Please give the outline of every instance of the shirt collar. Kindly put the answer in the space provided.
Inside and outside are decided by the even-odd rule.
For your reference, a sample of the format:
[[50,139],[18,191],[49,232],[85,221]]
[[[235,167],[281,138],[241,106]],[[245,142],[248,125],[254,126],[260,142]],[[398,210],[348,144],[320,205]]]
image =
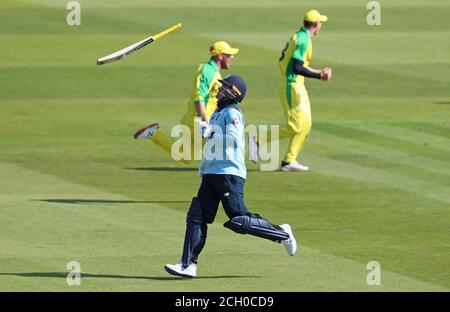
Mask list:
[[302,32],[304,32],[308,33],[308,37],[310,37],[310,33],[308,29],[307,28],[303,26],[304,27],[301,27],[299,31]]
[[208,62],[217,72],[218,68],[216,61],[215,63],[214,57],[211,57],[210,61]]

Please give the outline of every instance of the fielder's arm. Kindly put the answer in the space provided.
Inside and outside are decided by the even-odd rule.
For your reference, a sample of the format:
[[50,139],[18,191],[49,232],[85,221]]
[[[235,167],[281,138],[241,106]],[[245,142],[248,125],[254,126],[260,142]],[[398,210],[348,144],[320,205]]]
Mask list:
[[298,75],[301,75],[305,77],[319,79],[323,80],[327,80],[331,77],[331,73],[329,73],[327,69],[320,70],[316,70],[309,67],[305,67],[303,61],[296,59],[293,60],[293,65],[294,73]]
[[197,117],[201,117],[202,121],[207,121],[205,109],[206,107],[206,103],[205,101],[210,93],[208,80],[205,76],[201,66],[200,66],[195,80],[195,84],[193,94],[195,108]]
[[198,117],[201,117],[202,121],[203,121],[207,122],[205,110],[205,102],[201,101],[196,101],[195,103],[195,107],[197,114]]

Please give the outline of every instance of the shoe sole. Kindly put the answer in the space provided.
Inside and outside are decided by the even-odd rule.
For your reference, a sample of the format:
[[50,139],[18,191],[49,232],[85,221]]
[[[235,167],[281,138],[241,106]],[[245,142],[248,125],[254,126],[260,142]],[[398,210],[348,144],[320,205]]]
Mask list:
[[177,272],[173,270],[166,266],[164,266],[165,269],[167,273],[171,274],[172,275],[178,276],[186,278],[195,278],[195,276],[184,274]]
[[310,170],[311,169],[284,169],[282,166],[281,171],[288,172],[306,172]]
[[154,126],[158,125],[158,123],[155,123],[151,124],[143,128],[142,128],[135,132],[134,137],[133,135],[134,139],[137,139],[139,135],[140,135],[146,130],[149,128],[153,127]]

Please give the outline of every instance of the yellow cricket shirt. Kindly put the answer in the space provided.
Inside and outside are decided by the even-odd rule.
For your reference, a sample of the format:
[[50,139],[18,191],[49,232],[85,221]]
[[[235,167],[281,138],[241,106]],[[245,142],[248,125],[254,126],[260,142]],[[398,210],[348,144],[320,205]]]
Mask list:
[[195,107],[195,103],[201,102],[205,102],[205,112],[208,120],[217,107],[217,101],[216,97],[217,89],[215,88],[215,84],[221,77],[221,76],[216,63],[212,57],[208,62],[200,64],[197,71],[194,81],[194,86],[192,94],[188,104],[188,110],[185,115],[183,121],[184,119],[185,124],[190,125],[193,123],[193,118],[197,116],[197,113]]
[[280,69],[282,74],[285,78],[287,83],[291,83],[295,82],[299,83],[304,84],[304,77],[300,75],[296,75],[293,70],[293,59],[299,60],[303,62],[305,67],[309,67],[312,56],[312,43],[310,37],[309,31],[303,26],[300,30],[291,37],[289,42],[286,45],[282,52],[279,62]]

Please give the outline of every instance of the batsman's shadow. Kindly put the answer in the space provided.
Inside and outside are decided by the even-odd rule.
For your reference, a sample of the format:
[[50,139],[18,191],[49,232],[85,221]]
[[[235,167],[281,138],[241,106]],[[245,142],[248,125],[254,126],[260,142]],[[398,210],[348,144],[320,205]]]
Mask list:
[[135,167],[131,168],[124,168],[122,169],[128,170],[147,171],[155,171],[174,172],[196,172],[198,171],[198,167]]
[[[126,170],[146,171],[153,171],[172,172],[198,172],[199,168],[197,167],[136,167],[132,168],[122,168]],[[247,171],[259,171],[259,170],[247,168]]]
[[157,204],[180,203],[189,203],[192,201],[176,200],[172,200],[146,201],[124,200],[115,200],[93,199],[31,199],[34,201],[38,201],[51,203],[66,204],[89,205],[100,205],[105,204],[103,205],[120,204],[145,204],[150,203]]
[[[153,276],[129,276],[125,275],[103,274],[99,274],[81,273],[81,279],[88,278],[111,279],[127,279],[148,280],[163,281],[167,281],[190,280],[182,277],[170,276],[165,277]],[[18,273],[9,272],[5,273],[0,273],[0,276],[15,276],[27,278],[59,278],[66,279],[68,272],[26,272]],[[196,277],[196,279],[219,279],[242,278],[262,278],[258,276],[223,275],[217,276],[206,276]]]

